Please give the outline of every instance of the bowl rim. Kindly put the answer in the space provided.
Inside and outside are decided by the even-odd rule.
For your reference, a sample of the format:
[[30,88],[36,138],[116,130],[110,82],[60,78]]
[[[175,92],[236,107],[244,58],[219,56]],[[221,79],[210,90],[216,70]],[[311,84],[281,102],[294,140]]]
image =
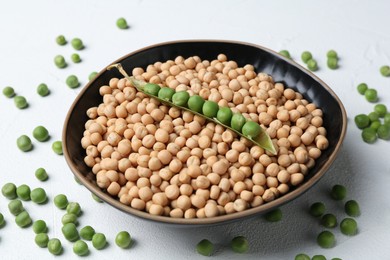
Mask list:
[[71,105],[64,121],[62,136],[63,148],[63,153],[66,161],[72,172],[87,189],[105,202],[116,208],[133,216],[144,219],[160,223],[179,225],[185,225],[196,226],[212,224],[221,224],[253,216],[262,214],[278,206],[280,206],[298,197],[315,185],[327,171],[335,159],[340,149],[346,134],[347,124],[347,118],[345,109],[340,99],[328,85],[313,73],[294,61],[283,56],[277,52],[257,44],[239,41],[229,40],[203,39],[190,39],[188,40],[183,40],[167,41],[154,44],[133,51],[117,59],[105,67],[117,63],[133,55],[152,48],[181,43],[223,43],[245,45],[263,50],[274,55],[307,74],[322,86],[333,97],[340,107],[342,118],[342,127],[340,137],[328,159],[311,178],[300,185],[295,189],[274,200],[255,207],[231,214],[220,215],[215,217],[205,218],[194,218],[190,219],[180,218],[175,218],[164,216],[156,216],[133,208],[122,203],[117,199],[112,197],[97,186],[88,181],[71,160],[67,144],[68,126],[71,115],[76,106],[86,91],[106,70],[104,67],[95,77],[87,83],[79,93]]

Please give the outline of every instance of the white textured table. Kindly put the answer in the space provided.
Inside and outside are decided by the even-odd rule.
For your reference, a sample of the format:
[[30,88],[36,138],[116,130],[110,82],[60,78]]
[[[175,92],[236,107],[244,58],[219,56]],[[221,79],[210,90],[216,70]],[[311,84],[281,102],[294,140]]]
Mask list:
[[[344,259],[389,259],[390,219],[390,190],[388,186],[390,179],[389,142],[380,141],[373,145],[362,143],[359,131],[352,122],[355,114],[371,112],[373,106],[357,93],[356,84],[365,82],[378,90],[381,101],[390,107],[390,79],[379,75],[379,66],[390,63],[390,39],[388,21],[389,1],[286,1],[157,1],[114,1],[92,0],[76,1],[20,0],[2,2],[0,9],[0,88],[11,84],[17,92],[28,99],[30,106],[27,110],[18,110],[10,99],[0,95],[0,184],[11,182],[45,188],[51,200],[57,193],[65,193],[71,201],[79,201],[84,212],[79,225],[91,225],[97,230],[106,234],[110,244],[105,250],[97,251],[91,247],[90,259],[200,259],[194,248],[199,239],[208,238],[216,243],[218,248],[213,259],[293,259],[297,253],[322,254],[328,258],[337,257]],[[267,223],[261,217],[228,225],[190,229],[158,225],[129,216],[105,204],[99,204],[93,201],[88,190],[76,183],[62,156],[55,155],[51,150],[51,142],[35,143],[34,152],[20,153],[15,144],[16,138],[22,134],[29,134],[36,125],[44,125],[50,130],[52,140],[61,139],[63,121],[70,105],[81,88],[72,91],[65,84],[66,75],[76,74],[84,85],[90,72],[100,70],[109,63],[125,54],[151,44],[176,39],[224,39],[244,41],[262,45],[275,50],[288,49],[295,60],[300,60],[301,51],[310,50],[318,61],[320,69],[316,74],[334,90],[345,105],[350,122],[344,144],[334,164],[321,181],[305,194],[282,208],[284,217],[279,223]],[[308,206],[314,201],[324,201],[332,212],[340,219],[345,216],[342,203],[336,203],[328,198],[328,189],[338,182],[348,187],[348,199],[356,199],[360,204],[363,214],[358,218],[359,234],[354,237],[345,237],[336,228],[337,246],[331,249],[321,249],[315,242],[316,236],[322,229],[318,222],[306,214]],[[46,250],[36,247],[32,229],[19,229],[7,209],[7,200],[0,195],[0,209],[7,221],[7,225],[0,229],[0,245],[1,259],[49,259],[53,256]],[[61,233],[61,218],[63,213],[51,203],[41,206],[26,201],[25,206],[33,218],[47,221],[50,237],[60,237],[65,249],[61,259],[77,258],[72,251],[71,243],[65,240]],[[86,49],[80,52],[82,63],[60,70],[53,65],[53,57],[60,53],[68,57],[73,51],[69,45],[59,47],[54,40],[60,33],[68,38],[79,37],[85,42]],[[236,235],[245,235],[250,243],[250,252],[244,255],[235,254],[228,247],[229,240]],[[136,242],[131,249],[121,250],[114,243],[114,235],[120,230],[129,230]],[[326,67],[326,52],[333,47],[340,55],[340,69],[333,71]],[[35,179],[34,172],[37,167],[45,167],[51,178],[43,183]],[[50,96],[43,98],[35,93],[37,84],[46,82],[51,90]],[[116,28],[116,19],[122,16],[126,18],[131,28],[123,31]]]

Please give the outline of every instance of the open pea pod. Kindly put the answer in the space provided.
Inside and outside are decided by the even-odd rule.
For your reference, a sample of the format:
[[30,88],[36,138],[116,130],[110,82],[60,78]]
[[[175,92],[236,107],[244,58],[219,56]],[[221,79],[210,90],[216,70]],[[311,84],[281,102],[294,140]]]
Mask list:
[[215,117],[208,117],[196,111],[190,109],[184,106],[179,105],[175,104],[169,100],[159,98],[156,93],[150,91],[146,89],[150,83],[140,80],[135,79],[134,77],[130,77],[119,62],[118,64],[113,64],[107,67],[108,70],[115,68],[127,79],[137,88],[137,90],[151,97],[152,97],[169,106],[178,108],[179,109],[188,111],[201,117],[207,120],[218,124],[234,132],[239,136],[242,136],[256,145],[275,155],[277,153],[275,148],[271,139],[264,129],[261,126],[260,129],[259,134],[253,137],[251,136],[247,136],[238,131],[230,126],[225,124],[220,121]]

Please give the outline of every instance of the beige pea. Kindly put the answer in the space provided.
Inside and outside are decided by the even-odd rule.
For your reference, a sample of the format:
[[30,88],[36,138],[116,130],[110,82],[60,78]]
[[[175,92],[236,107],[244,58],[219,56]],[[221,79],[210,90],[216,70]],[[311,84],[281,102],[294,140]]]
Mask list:
[[245,200],[241,199],[236,199],[233,204],[234,210],[238,212],[243,211],[248,208],[248,204]]
[[321,150],[324,150],[328,148],[329,146],[329,142],[327,138],[322,135],[318,135],[315,139],[316,145],[317,148]]
[[312,147],[314,148],[310,148],[308,152],[309,156],[310,157],[314,159],[316,159],[320,157],[322,152],[321,151],[321,150],[316,147]]
[[216,204],[212,203],[207,203],[204,208],[205,213],[206,217],[214,217],[219,215],[219,211]]
[[117,182],[110,182],[112,183],[108,186],[107,191],[110,195],[114,196],[118,195],[119,192],[121,187],[120,186]]
[[177,173],[181,170],[183,166],[181,161],[178,159],[173,159],[169,164],[169,170],[173,172],[173,173]]
[[255,185],[261,185],[261,186],[266,184],[266,176],[262,173],[255,173],[254,175],[253,173],[252,180]]
[[146,205],[146,203],[142,200],[138,198],[133,198],[131,202],[131,207],[134,208],[138,210],[144,210]]
[[186,195],[180,195],[177,200],[177,207],[183,210],[186,210],[190,208],[191,206],[191,202],[190,198]]
[[174,143],[169,143],[167,146],[167,151],[169,151],[172,155],[176,155],[180,150],[182,148],[178,145]]
[[101,160],[100,164],[102,168],[102,169],[107,170],[117,170],[118,168],[118,161],[114,159],[109,158],[105,158]]
[[301,173],[293,173],[292,175],[291,173],[290,181],[291,185],[296,186],[302,183],[304,179],[304,175]]

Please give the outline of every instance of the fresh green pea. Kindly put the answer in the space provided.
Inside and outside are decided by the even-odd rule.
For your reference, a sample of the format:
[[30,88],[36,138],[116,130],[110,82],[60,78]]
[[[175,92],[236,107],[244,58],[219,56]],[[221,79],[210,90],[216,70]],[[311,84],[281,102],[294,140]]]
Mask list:
[[30,200],[30,195],[31,191],[29,186],[25,184],[23,184],[18,187],[17,186],[16,192],[18,197],[22,200],[26,201]]
[[120,29],[127,29],[128,27],[128,26],[127,22],[125,18],[121,17],[122,18],[118,18],[116,22],[117,27]]
[[317,237],[317,243],[320,247],[325,248],[330,248],[334,247],[334,246],[336,242],[335,237],[333,233],[329,231],[322,231]]
[[59,68],[63,68],[67,67],[67,64],[65,59],[64,56],[60,55],[56,55],[54,58],[54,64]]
[[231,247],[234,252],[240,253],[244,253],[248,251],[249,249],[249,244],[247,240],[244,236],[238,236],[234,238],[233,238],[231,242]]
[[73,245],[73,251],[76,255],[80,256],[84,256],[88,254],[89,253],[89,249],[87,243],[82,240],[77,240]]
[[90,81],[94,79],[97,75],[99,73],[95,72],[91,72],[88,77],[89,82]]
[[47,245],[48,249],[49,252],[54,255],[59,255],[61,254],[63,250],[62,245],[60,240],[56,238],[53,238],[49,240]]
[[310,257],[308,255],[301,253],[299,255],[298,253],[295,257],[295,260],[310,260]]
[[47,200],[47,196],[45,190],[42,188],[36,188],[32,190],[30,196],[32,201],[38,204],[42,204],[46,202]]
[[4,86],[2,93],[3,91],[4,96],[9,97],[7,98],[11,98],[15,96],[15,92],[13,88],[9,86],[5,87]]
[[327,64],[328,68],[333,69],[333,70],[338,68],[338,59],[336,58],[328,58],[327,60]]
[[42,233],[47,233],[47,226],[45,221],[41,220],[38,220],[34,222],[32,227],[33,227],[34,234],[35,233],[37,234]]
[[342,200],[346,197],[347,193],[347,190],[345,186],[338,184],[337,184],[333,186],[330,193],[332,199],[333,198],[335,200]]
[[24,109],[28,107],[28,103],[25,97],[23,96],[19,96],[19,95],[14,97],[14,103],[16,107],[20,109]]
[[144,92],[153,96],[158,96],[158,94],[161,88],[158,84],[148,83],[143,86],[143,88]]
[[373,129],[374,128],[366,127],[368,128],[364,128],[361,134],[363,141],[367,143],[374,143],[377,139],[377,130]]
[[65,209],[68,205],[68,200],[66,196],[67,195],[61,194],[59,194],[55,196],[53,201],[54,201],[55,206],[60,209]]
[[312,55],[309,51],[305,51],[301,54],[301,58],[304,63],[308,63],[308,61],[312,59]]
[[2,188],[2,192],[3,196],[10,200],[18,198],[17,197],[17,192],[16,194],[17,187],[12,183],[5,183]]
[[190,97],[188,101],[188,108],[195,112],[202,113],[202,109],[205,102],[205,100],[200,96],[198,95],[194,95]]
[[5,221],[4,217],[2,213],[0,213],[0,228],[4,226],[5,225]]
[[385,77],[389,77],[390,75],[390,66],[386,65],[385,65],[381,67],[380,70],[381,75]]
[[342,220],[340,224],[340,230],[344,235],[351,236],[356,235],[358,230],[357,223],[354,219],[350,218],[346,218]]
[[203,239],[198,243],[196,247],[196,251],[200,254],[204,256],[210,256],[212,255],[214,250],[214,246],[213,243],[206,239]]
[[315,255],[310,259],[313,260],[326,260],[326,257],[322,255]]
[[28,151],[32,150],[33,146],[30,138],[26,135],[21,135],[21,136],[17,138],[17,145],[20,150],[24,152],[28,152]]
[[382,125],[380,125],[377,130],[377,134],[378,138],[385,140],[390,140],[390,125],[386,124]]
[[60,35],[56,37],[56,42],[58,45],[62,45],[61,46],[66,44],[67,42],[64,36],[62,35]]
[[73,63],[80,63],[81,61],[80,55],[76,53],[74,53],[71,55],[71,59]]
[[41,142],[43,142],[49,139],[49,133],[47,129],[43,126],[38,126],[33,130],[32,134],[35,139]]
[[115,241],[117,245],[118,246],[122,248],[126,248],[130,246],[131,242],[131,238],[130,234],[126,231],[120,231],[116,236]]
[[315,202],[310,206],[309,211],[310,215],[315,216],[313,217],[318,217],[322,216],[325,212],[326,208],[324,203],[320,202]]
[[264,216],[267,221],[272,222],[277,222],[281,220],[282,218],[282,212],[278,207],[277,209],[267,212]]
[[360,83],[357,87],[358,92],[362,95],[364,95],[368,88],[367,84],[365,83]]
[[317,71],[318,69],[317,61],[313,59],[309,59],[311,60],[307,61],[307,66],[309,70],[313,71]]
[[35,236],[35,242],[38,246],[42,248],[47,247],[49,239],[48,235],[45,233],[40,233]]
[[244,116],[242,114],[238,113],[234,113],[231,120],[231,128],[239,132],[241,132],[243,127],[246,122],[246,120]]
[[327,58],[334,58],[338,59],[338,55],[336,51],[334,50],[329,50],[327,53]]
[[190,97],[189,93],[186,91],[180,91],[173,94],[172,99],[172,103],[178,106],[186,106],[188,101]]
[[68,76],[66,80],[66,85],[67,83],[68,87],[72,88],[76,88],[80,86],[79,80],[78,80],[77,76],[73,75],[69,75],[71,76]]
[[251,121],[248,121],[243,125],[242,130],[242,134],[247,137],[251,139],[255,138],[260,135],[261,129],[261,128],[259,124],[255,122]]
[[76,50],[80,50],[84,48],[84,45],[81,39],[77,38],[73,38],[71,41],[71,43],[72,47]]
[[77,215],[76,215],[72,213],[68,213],[64,214],[61,220],[62,224],[64,225],[68,223],[74,223],[76,225],[78,224],[77,217],[78,219]]
[[25,210],[23,206],[23,204],[19,199],[15,199],[15,200],[10,201],[8,205],[8,208],[11,214],[15,216],[19,215],[19,214]]
[[172,97],[175,93],[176,92],[172,89],[168,87],[162,87],[158,93],[158,97],[161,99],[168,101],[172,101]]
[[81,207],[79,203],[75,202],[71,202],[67,205],[66,210],[68,213],[72,213],[76,215],[77,216],[79,216],[81,212]]
[[360,207],[357,201],[353,200],[350,200],[345,203],[344,207],[346,214],[350,216],[355,217],[359,216],[361,214],[360,211]]
[[359,129],[363,129],[369,126],[370,122],[370,120],[369,116],[368,116],[364,114],[358,114],[360,115],[356,115],[354,119],[356,125]]
[[387,107],[383,104],[378,104],[374,106],[374,110],[378,115],[378,116],[382,118],[386,115],[387,111]]
[[379,119],[379,114],[377,112],[373,111],[374,112],[370,112],[368,115],[369,119],[371,122],[376,121],[380,120]]
[[378,120],[376,121],[371,121],[371,123],[369,127],[377,131],[377,129],[381,126],[381,122]]
[[223,124],[227,126],[230,126],[231,121],[233,114],[232,110],[228,107],[222,107],[218,109],[217,116],[216,116],[218,121],[219,121]]
[[48,87],[45,83],[42,83],[37,86],[37,91],[38,95],[42,96],[43,97],[49,95],[50,91]]
[[60,141],[56,141],[52,143],[52,149],[56,154],[61,155],[63,154],[62,146],[62,142]]
[[15,222],[19,227],[23,228],[29,226],[32,222],[32,220],[30,216],[27,211],[22,211],[22,212],[18,214],[15,218]]
[[291,56],[288,50],[283,50],[279,51],[280,54],[285,57],[289,59],[291,59]]
[[329,228],[333,228],[337,226],[337,219],[335,215],[333,214],[328,213],[328,214],[323,215],[321,219],[321,223],[324,227]]
[[330,260],[343,260],[340,258],[333,258]]
[[367,89],[364,94],[367,101],[372,102],[377,102],[378,98],[377,91],[374,89]]
[[95,230],[90,226],[87,226],[83,227],[80,231],[80,235],[82,239],[86,240],[91,241],[93,237],[95,234]]
[[105,247],[107,243],[105,235],[101,233],[95,233],[92,238],[92,244],[95,249],[99,250],[104,248]]
[[100,203],[104,202],[98,197],[98,196],[93,193],[91,193],[92,198],[97,202]]
[[67,240],[72,242],[78,240],[79,238],[79,234],[77,230],[76,225],[73,223],[65,223],[67,224],[63,225],[62,229],[61,229],[64,236]]
[[218,113],[219,107],[217,103],[213,101],[207,101],[209,100],[205,101],[203,105],[202,110],[203,115],[210,118],[214,118],[216,117]]
[[45,169],[43,168],[39,168],[35,171],[35,175],[38,180],[43,181],[47,180],[48,179],[48,175]]

